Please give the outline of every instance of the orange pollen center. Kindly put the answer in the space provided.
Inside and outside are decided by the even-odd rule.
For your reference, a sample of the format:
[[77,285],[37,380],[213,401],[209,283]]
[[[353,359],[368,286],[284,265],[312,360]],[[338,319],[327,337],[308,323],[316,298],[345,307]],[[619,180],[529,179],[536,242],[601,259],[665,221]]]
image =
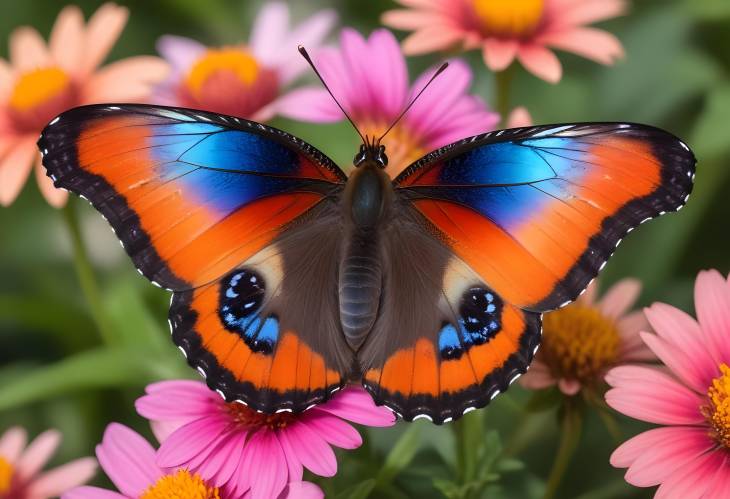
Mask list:
[[140,497],[140,499],[220,499],[219,488],[208,486],[201,478],[198,474],[191,474],[187,469],[182,469],[173,474],[163,476],[153,485],[148,488]]
[[12,482],[13,475],[14,469],[13,465],[4,458],[0,457],[0,495],[7,493],[10,489]]
[[260,413],[238,402],[225,403],[225,405],[230,415],[235,423],[243,427],[256,429],[257,428],[266,427],[271,430],[282,429],[298,419],[295,415],[290,412],[282,412],[274,414],[268,414]]
[[597,308],[574,304],[564,308],[544,315],[542,345],[540,352],[543,361],[547,364],[554,376],[581,381],[584,384],[600,380],[600,376],[617,361],[620,345],[620,337],[614,321],[606,317]]
[[26,111],[41,104],[43,104],[69,90],[71,82],[69,77],[66,72],[56,67],[36,69],[22,74],[16,82],[10,97],[9,103],[11,107],[18,111]]
[[208,50],[193,66],[186,78],[187,85],[193,95],[199,96],[205,83],[216,73],[225,72],[234,75],[243,85],[250,86],[255,82],[260,72],[260,67],[256,58],[249,52],[241,48],[228,47],[230,48],[212,49]]
[[723,363],[719,366],[721,374],[719,377],[713,379],[712,383],[707,392],[708,400],[708,404],[700,409],[707,420],[711,427],[711,435],[718,443],[726,448],[730,449],[730,368],[727,364]]
[[[386,154],[389,160],[388,164],[387,171],[396,175],[412,162],[418,159],[428,152],[421,139],[405,126],[402,120],[389,132],[382,142],[386,147]],[[369,120],[356,120],[358,127],[363,134],[369,137],[380,137],[390,124],[385,122]]]
[[544,0],[472,0],[473,9],[480,26],[485,34],[502,37],[515,38],[526,37],[534,33],[542,18],[544,10]]

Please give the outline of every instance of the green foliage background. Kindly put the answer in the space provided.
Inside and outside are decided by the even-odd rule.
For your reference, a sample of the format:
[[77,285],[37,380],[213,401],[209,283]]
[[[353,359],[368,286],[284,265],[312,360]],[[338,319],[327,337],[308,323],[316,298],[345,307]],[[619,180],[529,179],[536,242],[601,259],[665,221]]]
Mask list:
[[[112,320],[113,340],[102,344],[74,271],[72,243],[60,212],[46,206],[32,180],[14,206],[0,210],[0,431],[14,424],[24,425],[34,434],[50,426],[62,429],[65,442],[55,461],[91,454],[108,421],[121,421],[152,437],[144,421],[133,412],[133,402],[147,382],[161,378],[194,376],[167,337],[167,294],[139,277],[101,218],[90,207],[73,199],[100,284],[103,304]],[[637,276],[645,282],[642,305],[662,300],[692,311],[692,282],[698,270],[714,267],[726,274],[730,268],[730,69],[730,3],[726,0],[636,0],[628,16],[602,24],[624,42],[627,58],[609,69],[568,54],[560,54],[566,74],[558,85],[550,85],[518,69],[514,82],[512,105],[526,105],[537,123],[578,121],[627,120],[658,125],[684,138],[699,158],[696,188],[686,209],[648,224],[625,241],[605,270],[604,285],[624,276]],[[515,386],[485,410],[471,413],[457,425],[401,424],[392,429],[369,431],[363,448],[339,455],[340,471],[334,479],[319,482],[330,497],[528,497],[540,497],[558,445],[557,397],[548,391],[537,398]],[[209,44],[245,42],[253,16],[260,3],[241,0],[120,1],[131,9],[130,22],[110,59],[154,52],[155,39],[167,33],[190,36]],[[575,458],[567,470],[558,498],[650,497],[653,491],[632,488],[622,481],[622,471],[610,468],[608,457],[617,444],[597,413],[589,412]],[[7,36],[14,27],[28,23],[47,35],[62,2],[31,0],[3,3],[0,25],[0,54],[7,55]],[[345,125],[315,126],[280,120],[274,124],[300,136],[347,166],[356,146],[355,134]],[[378,26],[379,13],[394,6],[389,0],[290,2],[295,12],[302,15],[328,5],[338,11],[342,23],[368,32]],[[493,78],[476,53],[466,55],[476,75],[473,91],[493,102]],[[624,439],[644,426],[614,414]],[[410,59],[412,75],[437,61],[435,55]],[[96,0],[79,1],[87,16],[103,2]]]

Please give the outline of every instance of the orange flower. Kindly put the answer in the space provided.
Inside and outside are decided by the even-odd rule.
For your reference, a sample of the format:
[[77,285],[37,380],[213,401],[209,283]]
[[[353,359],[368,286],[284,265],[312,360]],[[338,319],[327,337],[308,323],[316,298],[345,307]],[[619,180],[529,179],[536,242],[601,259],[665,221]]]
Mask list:
[[167,75],[167,64],[157,57],[143,56],[127,58],[97,69],[117,40],[128,18],[127,9],[108,2],[100,7],[85,25],[81,9],[75,6],[65,7],[57,17],[48,45],[36,30],[28,26],[18,28],[11,34],[9,44],[10,62],[0,58],[0,205],[8,206],[16,199],[34,164],[39,187],[46,200],[54,207],[65,205],[67,192],[55,189],[43,170],[35,143],[41,131],[48,121],[67,108],[90,103],[115,101],[136,102],[145,100],[153,86]]

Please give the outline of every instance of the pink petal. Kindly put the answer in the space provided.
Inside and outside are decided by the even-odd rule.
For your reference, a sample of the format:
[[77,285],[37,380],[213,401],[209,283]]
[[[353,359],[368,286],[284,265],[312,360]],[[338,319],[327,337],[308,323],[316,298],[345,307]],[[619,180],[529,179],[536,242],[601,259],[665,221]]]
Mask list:
[[562,68],[560,62],[553,52],[543,46],[537,45],[528,45],[519,47],[517,56],[521,63],[531,72],[540,78],[551,83],[556,83],[560,81],[562,74]]
[[55,430],[48,430],[36,437],[30,444],[17,462],[15,467],[20,476],[26,480],[39,472],[52,456],[60,443],[61,437],[61,433]]
[[631,438],[619,446],[610,456],[610,464],[615,467],[620,468],[629,468],[643,453],[652,452],[653,447],[662,445],[667,442],[671,442],[688,431],[693,432],[697,431],[697,428],[679,427],[663,427],[651,429],[635,436]]
[[537,359],[532,362],[528,371],[519,379],[519,383],[524,387],[531,390],[538,390],[547,388],[556,384],[556,380],[553,376],[548,366],[538,359]]
[[[698,457],[690,462],[667,477],[657,491],[654,499],[670,499],[675,498],[692,499],[713,498],[704,494],[712,484],[713,480],[718,472],[727,473],[727,469],[721,469],[724,464],[725,454],[719,451],[713,451]],[[729,490],[724,490],[723,496],[727,496]]]
[[81,485],[87,482],[96,474],[97,462],[94,458],[88,457],[75,460],[44,473],[39,476],[29,484],[27,492],[27,499],[45,499],[51,497],[56,497],[73,488]]
[[695,306],[697,315],[704,337],[717,364],[721,362],[730,363],[730,292],[722,275],[717,270],[701,271],[697,278],[695,286]]
[[106,66],[95,73],[90,79],[85,89],[84,96],[84,103],[109,102],[136,102],[143,101],[149,97],[153,86],[161,82],[167,75],[170,67],[162,59],[152,56],[136,56],[120,60]]
[[572,379],[560,378],[558,381],[558,387],[562,393],[568,396],[572,396],[577,394],[581,389],[582,387],[580,382]]
[[27,433],[22,427],[12,427],[4,433],[0,439],[0,456],[1,456],[11,463],[17,462],[27,443]]
[[276,59],[276,55],[282,42],[286,39],[286,35],[289,28],[289,7],[283,2],[275,1],[264,4],[254,21],[249,43],[256,57],[266,62]]
[[344,117],[341,110],[337,107],[332,98],[326,91],[320,87],[303,87],[291,91],[276,100],[276,113],[283,116],[293,119],[318,123],[329,123],[341,121]]
[[547,6],[553,5],[554,15],[551,20],[551,28],[555,26],[570,26],[585,25],[613,18],[621,15],[625,13],[627,9],[627,4],[625,0],[563,0],[560,2],[549,2]]
[[[374,97],[373,99],[386,115],[397,115],[404,106],[408,90],[408,74],[405,59],[401,53],[396,39],[388,30],[380,29],[373,32],[368,41],[371,51],[379,55],[367,62],[370,70],[367,74],[370,91]],[[387,79],[382,77],[388,75]]]
[[706,492],[706,498],[720,498],[730,490],[730,472],[728,471],[730,468],[730,458],[726,455],[715,476],[715,477],[710,484]]
[[95,487],[84,486],[75,488],[61,495],[61,499],[128,499],[128,496],[125,496],[116,492],[111,491]]
[[519,46],[518,41],[507,39],[489,38],[484,41],[482,52],[483,59],[487,67],[493,71],[503,71],[512,63],[517,54]]
[[381,16],[381,22],[385,25],[399,30],[414,31],[423,28],[430,27],[434,25],[444,23],[444,18],[437,13],[430,11],[407,10],[403,9],[399,10],[392,10],[384,12]]
[[693,460],[713,446],[713,442],[707,435],[707,429],[697,428],[681,427],[656,434],[651,446],[646,448],[632,463],[625,476],[626,481],[636,486],[645,487],[657,485],[673,474],[679,473]]
[[628,311],[638,299],[641,292],[641,283],[638,279],[626,278],[613,285],[598,302],[597,306],[605,316],[614,319],[618,319]]
[[507,122],[507,127],[512,128],[527,127],[532,125],[533,121],[531,116],[528,110],[524,106],[520,106],[513,109],[509,115]]
[[84,20],[82,11],[76,5],[70,5],[65,7],[59,14],[56,20],[51,33],[49,44],[50,52],[55,62],[66,71],[75,72],[80,62],[85,49],[84,44],[84,30],[85,32]]
[[278,68],[282,86],[285,86],[309,67],[296,49],[299,44],[306,47],[311,54],[317,54],[320,45],[337,21],[337,13],[333,10],[328,9],[320,11],[304,21],[291,31],[284,42],[279,44],[279,53],[275,62]]
[[49,54],[45,42],[38,32],[34,29],[26,26],[15,29],[11,34],[9,44],[10,60],[15,69],[21,71],[27,71],[43,67],[49,64]]
[[37,155],[35,170],[35,174],[38,186],[43,196],[50,205],[55,208],[60,208],[64,206],[68,198],[68,192],[62,189],[57,188],[53,185],[53,181],[46,175],[46,170],[42,163],[42,159],[40,155]]
[[[192,421],[220,409],[220,400],[213,400],[209,397],[198,393],[194,390],[186,390],[183,394],[175,390],[164,390],[159,392],[153,392],[136,400],[135,407],[139,414],[151,420],[163,420]],[[184,405],[180,402],[184,400]]]
[[182,426],[188,423],[189,421],[174,420],[176,421],[150,421],[150,426],[153,434],[159,443],[164,442],[171,434]]
[[[0,59],[0,101],[4,101],[9,98],[9,96],[13,89],[14,83],[14,71],[8,62],[1,58]],[[2,151],[0,149],[0,155],[2,155]],[[4,117],[3,121],[8,118]],[[0,131],[2,131],[2,127],[0,127]]]
[[618,59],[624,57],[624,51],[620,41],[613,35],[605,31],[593,28],[576,27],[563,31],[556,32],[540,37],[540,42],[548,45],[552,47],[574,53],[602,64],[608,65],[612,64]]
[[300,481],[302,482],[290,482],[278,498],[279,499],[323,499],[325,496],[321,489],[316,485],[310,482]]
[[[342,30],[340,39],[341,55],[345,65],[349,70],[349,76],[352,82],[357,82],[355,86],[356,92],[356,97],[350,92],[350,102],[353,107],[367,110],[370,116],[380,116],[384,114],[377,105],[377,88],[373,88],[370,82],[372,76],[369,70],[370,61],[377,55],[371,48],[368,42],[354,29],[347,28]],[[368,64],[362,63],[368,60]]]
[[658,336],[648,333],[641,333],[641,338],[657,356],[680,380],[699,393],[705,393],[709,385],[705,380],[702,371],[696,368],[694,360],[681,350],[672,345]]
[[298,481],[302,479],[303,475],[303,466],[297,454],[295,449],[290,442],[282,432],[278,432],[279,442],[283,450],[286,460],[288,471],[288,481]]
[[280,433],[282,439],[286,438],[302,465],[314,473],[321,476],[333,476],[337,470],[337,463],[335,455],[331,448],[323,438],[305,424],[295,424],[288,427]]
[[302,418],[300,423],[305,424],[317,433],[327,442],[338,447],[348,449],[353,449],[359,447],[362,443],[362,439],[358,431],[348,423],[334,416],[322,411],[318,411],[316,407],[306,412]]
[[230,480],[240,461],[248,433],[243,431],[225,433],[222,442],[204,461],[200,466],[194,467],[200,474],[202,478],[217,487],[222,487]]
[[287,470],[285,457],[276,435],[271,431],[259,431],[252,436],[243,453],[243,462],[241,470],[242,474],[251,478],[251,499],[268,499],[278,496],[284,489],[287,483]]
[[0,161],[0,205],[5,206],[9,206],[18,196],[33,166],[33,161],[35,156],[38,152],[35,144],[36,136],[24,136],[14,144]]
[[619,335],[621,341],[619,354],[620,356],[620,362],[641,362],[652,361],[656,359],[655,355],[642,340],[640,334],[642,330],[647,331],[652,330],[643,311],[635,311],[624,316],[616,321],[616,325]]
[[168,380],[149,384],[145,388],[146,394],[163,394],[168,397],[195,397],[199,399],[203,399],[220,400],[217,394],[211,391],[204,382],[189,380]]
[[127,22],[129,12],[125,7],[121,7],[113,3],[104,3],[90,18],[87,27],[85,42],[85,56],[81,66],[81,74],[88,74],[101,64],[117,41]]
[[113,422],[107,427],[101,444],[97,446],[96,453],[99,463],[109,478],[120,492],[130,497],[135,498],[139,496],[151,485],[155,483],[164,473],[155,463],[155,451],[147,441],[128,427]]
[[593,279],[589,284],[586,289],[579,297],[576,301],[585,306],[593,306],[596,302],[598,298],[599,284],[599,279]]
[[201,453],[206,451],[211,442],[227,429],[227,422],[223,416],[214,414],[207,417],[203,417],[187,424],[178,429],[161,444],[157,454],[157,463],[160,467],[169,468],[183,465]]
[[192,39],[184,37],[171,35],[163,35],[157,42],[156,47],[158,52],[172,65],[174,70],[180,72],[187,71],[193,64],[193,63],[205,53],[207,49],[204,45]]
[[404,53],[408,55],[418,55],[436,51],[447,50],[461,40],[463,36],[461,32],[447,26],[441,25],[421,29],[416,31],[404,40],[402,45]]
[[656,369],[636,366],[623,366],[611,369],[604,379],[615,389],[607,391],[605,398],[607,403],[616,410],[634,418],[658,424],[702,424],[704,419],[699,410],[703,402],[699,395],[680,384],[670,377]]
[[359,387],[349,387],[341,391],[332,399],[326,403],[318,406],[318,409],[328,412],[342,418],[359,424],[378,427],[385,427],[395,425],[395,417],[392,411],[382,406],[376,406],[371,397],[365,390]]

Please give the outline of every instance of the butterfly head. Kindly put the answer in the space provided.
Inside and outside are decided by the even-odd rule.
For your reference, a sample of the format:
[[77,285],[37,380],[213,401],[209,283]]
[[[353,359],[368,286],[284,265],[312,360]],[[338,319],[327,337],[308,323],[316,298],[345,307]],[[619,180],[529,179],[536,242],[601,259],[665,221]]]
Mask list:
[[367,142],[360,145],[360,148],[353,160],[354,167],[360,167],[368,163],[373,164],[382,169],[386,168],[388,164],[388,158],[385,152],[385,146],[375,142]]

